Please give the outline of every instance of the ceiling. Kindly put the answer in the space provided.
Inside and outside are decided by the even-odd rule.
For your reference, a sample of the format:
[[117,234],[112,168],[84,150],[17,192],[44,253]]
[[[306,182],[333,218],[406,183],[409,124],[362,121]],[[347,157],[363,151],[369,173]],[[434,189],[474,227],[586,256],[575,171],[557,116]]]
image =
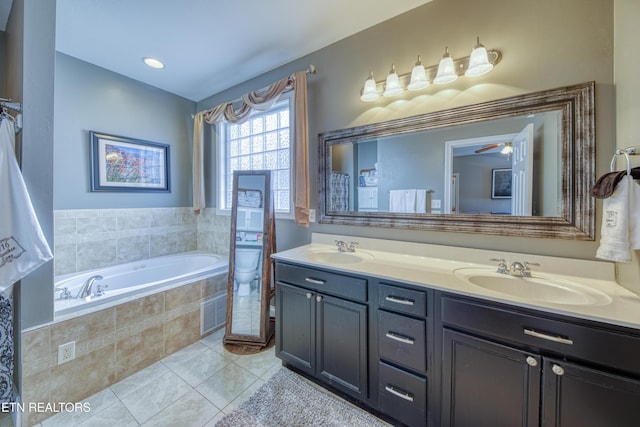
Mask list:
[[[248,80],[381,22],[426,3],[432,0],[402,0],[388,1],[375,7],[371,0],[326,0],[320,1],[274,0],[57,0],[56,50],[66,54],[194,101],[199,101],[228,88]],[[163,70],[150,69],[140,61],[143,56],[154,57],[164,62],[166,66]]]

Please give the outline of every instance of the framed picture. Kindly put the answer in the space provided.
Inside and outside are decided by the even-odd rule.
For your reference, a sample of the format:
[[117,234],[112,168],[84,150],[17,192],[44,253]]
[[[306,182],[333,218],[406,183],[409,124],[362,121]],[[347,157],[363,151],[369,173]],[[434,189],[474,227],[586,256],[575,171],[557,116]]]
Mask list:
[[170,192],[170,160],[169,145],[125,137],[111,135],[90,131],[91,153],[91,191],[140,192]]
[[511,198],[512,190],[512,169],[492,169],[492,173],[491,196],[492,199],[506,199]]

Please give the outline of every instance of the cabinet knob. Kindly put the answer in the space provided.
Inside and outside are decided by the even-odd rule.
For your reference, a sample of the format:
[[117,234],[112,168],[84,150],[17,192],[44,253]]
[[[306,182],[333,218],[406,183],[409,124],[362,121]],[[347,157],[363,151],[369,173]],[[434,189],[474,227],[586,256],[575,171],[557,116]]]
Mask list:
[[322,300],[322,296],[318,295],[317,297],[316,295],[316,300],[317,302],[321,302]]
[[311,299],[313,295],[312,293],[308,292],[306,294],[306,298],[309,299]]
[[530,366],[534,367],[538,365],[538,361],[533,357],[532,356],[528,356],[526,359],[526,363]]
[[552,370],[556,375],[560,376],[564,375],[565,371],[564,370],[561,366],[553,364],[555,365],[552,366]]

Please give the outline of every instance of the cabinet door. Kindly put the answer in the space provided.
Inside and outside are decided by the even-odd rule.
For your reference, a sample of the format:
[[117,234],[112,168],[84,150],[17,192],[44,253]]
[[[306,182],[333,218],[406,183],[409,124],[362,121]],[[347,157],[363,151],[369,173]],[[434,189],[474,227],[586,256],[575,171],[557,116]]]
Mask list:
[[[364,400],[367,396],[367,309],[364,305],[328,296],[318,294],[317,299],[317,375],[326,382],[347,393]],[[302,324],[295,327],[301,328]]]
[[639,425],[638,410],[640,403],[640,381],[610,374],[569,363],[545,358],[543,372],[543,426],[548,427],[556,426],[560,427],[634,427]]
[[460,427],[495,427],[538,426],[539,418],[541,358],[515,349],[446,329],[443,331],[443,368],[442,425]]
[[315,366],[315,340],[316,294],[310,291],[278,282],[276,286],[276,323],[277,327],[276,340],[276,355],[284,361],[310,374],[314,374]]

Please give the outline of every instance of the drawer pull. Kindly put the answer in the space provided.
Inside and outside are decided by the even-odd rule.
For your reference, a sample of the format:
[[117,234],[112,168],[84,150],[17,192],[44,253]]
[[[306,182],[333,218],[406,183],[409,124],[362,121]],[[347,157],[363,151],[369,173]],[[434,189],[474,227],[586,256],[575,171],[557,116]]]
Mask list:
[[325,284],[325,281],[323,280],[315,279],[310,277],[306,277],[305,280],[307,282],[317,285],[321,285]]
[[386,300],[390,302],[401,304],[405,305],[412,306],[414,305],[414,301],[409,299],[402,298],[391,296],[386,296],[385,299]]
[[526,359],[526,363],[530,366],[534,367],[538,365],[538,364],[537,360],[533,357],[532,356],[528,356]]
[[555,364],[552,366],[552,370],[556,375],[560,376],[564,375],[565,371],[564,370],[561,366]]
[[309,299],[311,299],[313,295],[312,293],[308,292],[306,294],[306,298]]
[[530,336],[555,342],[569,345],[573,345],[573,340],[570,339],[538,332],[530,329],[524,329],[524,334]]
[[386,387],[385,385],[385,390],[393,395],[408,401],[410,402],[414,402],[414,397],[410,394],[406,392],[397,390],[393,386],[387,385]]
[[411,344],[412,346],[415,342],[415,340],[414,339],[390,332],[386,332],[386,337],[406,344]]

